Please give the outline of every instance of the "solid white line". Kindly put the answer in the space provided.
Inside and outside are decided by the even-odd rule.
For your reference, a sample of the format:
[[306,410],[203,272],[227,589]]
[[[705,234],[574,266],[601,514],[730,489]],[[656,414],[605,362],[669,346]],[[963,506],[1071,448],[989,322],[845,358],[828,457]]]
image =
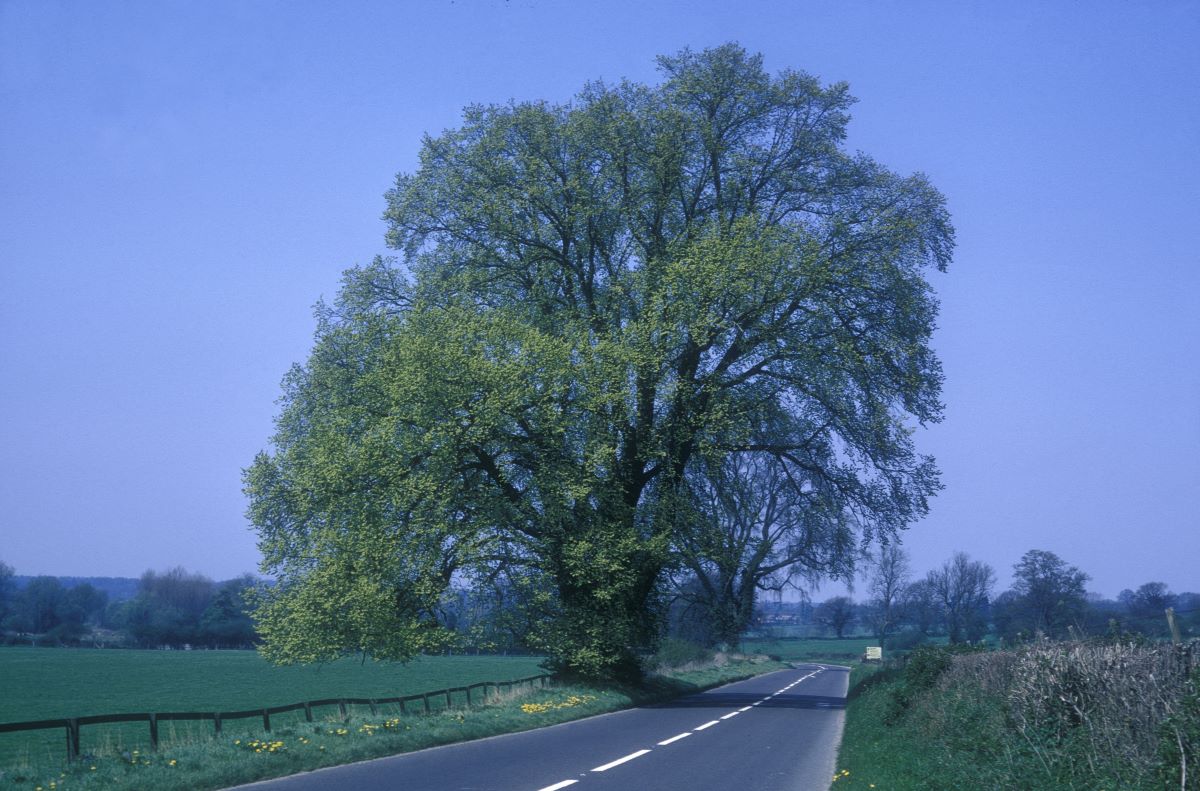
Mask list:
[[693,730],[700,731],[710,727],[714,725],[719,724],[720,721],[714,720],[697,727]]
[[604,765],[592,769],[593,772],[603,772],[641,756],[652,751],[648,749],[644,749],[628,755]]
[[660,746],[666,746],[687,737],[691,735],[691,732],[686,732],[681,734],[680,734],[663,741],[656,743]]
[[541,789],[537,791],[556,791],[574,784],[579,780],[569,779]]
[[735,711],[728,714],[724,715],[719,718],[721,720],[725,720],[738,715],[740,712]]

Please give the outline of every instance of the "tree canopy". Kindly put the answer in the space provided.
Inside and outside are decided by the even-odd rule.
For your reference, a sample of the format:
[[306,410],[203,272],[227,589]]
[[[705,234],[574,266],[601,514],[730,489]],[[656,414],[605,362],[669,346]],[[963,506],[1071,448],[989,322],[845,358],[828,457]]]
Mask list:
[[560,668],[592,675],[636,674],[636,648],[653,641],[660,588],[681,534],[693,529],[689,472],[740,455],[762,455],[814,518],[850,528],[860,540],[891,536],[927,511],[927,498],[940,487],[934,461],[914,450],[913,427],[940,419],[940,365],[929,347],[937,306],[924,274],[948,265],[954,238],[942,196],[920,175],[902,177],[843,146],[851,99],[845,84],[826,85],[799,71],[768,75],[759,57],[732,45],[660,58],[661,85],[589,83],[571,103],[525,102],[466,108],[461,127],[424,140],[417,171],[400,175],[387,197],[388,242],[400,254],[348,272],[335,305],[322,309],[312,357],[288,375],[272,452],[258,455],[245,478],[264,563],[280,584],[262,594],[257,612],[268,655],[279,661],[313,661],[357,649],[382,658],[404,658],[445,640],[436,602],[454,578],[524,590],[540,621],[537,636]]
[[1029,550],[1014,567],[1013,591],[1017,594],[1016,607],[1025,627],[1031,633],[1059,634],[1068,626],[1080,619],[1086,605],[1086,584],[1090,577],[1076,567],[1068,564],[1053,552],[1042,550]]

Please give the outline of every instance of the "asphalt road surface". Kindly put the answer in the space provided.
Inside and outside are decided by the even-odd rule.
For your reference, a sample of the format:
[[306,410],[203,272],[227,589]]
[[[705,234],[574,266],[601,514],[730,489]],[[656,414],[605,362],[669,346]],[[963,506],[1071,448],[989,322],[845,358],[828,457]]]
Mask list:
[[709,791],[809,791],[829,788],[835,769],[836,753],[842,730],[849,668],[825,665],[801,665],[662,704],[628,710],[526,732],[495,737],[317,771],[240,787],[257,791],[413,790],[428,791],[623,791]]

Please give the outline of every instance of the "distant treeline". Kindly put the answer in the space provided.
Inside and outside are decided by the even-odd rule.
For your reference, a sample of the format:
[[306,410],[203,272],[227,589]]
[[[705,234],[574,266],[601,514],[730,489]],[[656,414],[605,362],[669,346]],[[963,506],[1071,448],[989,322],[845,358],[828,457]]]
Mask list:
[[[747,635],[786,637],[873,635],[892,649],[911,648],[931,637],[946,637],[950,643],[976,642],[986,637],[1012,646],[1039,637],[1084,637],[1138,635],[1159,639],[1171,636],[1165,610],[1172,609],[1182,638],[1200,637],[1200,593],[1174,593],[1162,582],[1146,582],[1111,599],[1085,591],[1090,576],[1050,552],[1030,549],[1013,568],[1013,588],[997,593],[995,571],[961,552],[922,576],[912,574],[906,553],[894,545],[865,561],[866,595],[861,601],[838,595],[822,601],[757,601]],[[157,648],[251,648],[261,642],[249,612],[254,589],[271,583],[248,574],[222,583],[178,567],[164,572],[146,571],[140,578],[20,577],[0,561],[0,633],[5,644],[88,645]],[[534,650],[528,638],[537,628],[522,605],[520,592],[498,585],[484,591],[453,587],[439,602],[436,620],[458,636],[444,650],[492,653],[525,653]],[[697,577],[677,585],[672,596],[664,596],[663,635],[710,647],[724,644],[716,600]]]
[[[893,546],[870,560],[866,598],[858,602],[847,596],[835,596],[823,601],[759,601],[751,633],[774,636],[832,636],[871,634],[895,649],[911,648],[929,637],[947,637],[951,643],[973,643],[986,637],[1008,645],[1018,645],[1040,636],[1060,638],[1143,636],[1153,638],[1172,638],[1166,610],[1171,609],[1180,638],[1200,638],[1200,592],[1172,592],[1165,583],[1153,581],[1122,591],[1114,600],[1085,590],[1090,576],[1050,552],[1030,549],[1013,568],[1014,585],[1008,590],[995,592],[996,575],[991,567],[960,552],[940,567],[918,577],[911,574],[906,553]],[[686,637],[701,641],[691,633],[703,632],[704,621],[680,620]]]
[[14,574],[13,569],[0,561],[0,627],[4,643],[42,645],[90,645],[165,648],[251,648],[259,640],[248,612],[248,590],[264,583],[249,574],[223,583],[178,567],[164,572],[146,571],[140,579],[37,576],[24,578]]

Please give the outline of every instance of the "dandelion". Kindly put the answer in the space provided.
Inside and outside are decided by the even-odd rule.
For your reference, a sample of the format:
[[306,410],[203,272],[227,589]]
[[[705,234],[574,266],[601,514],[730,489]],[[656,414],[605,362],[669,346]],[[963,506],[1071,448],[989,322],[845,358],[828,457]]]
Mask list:
[[177,763],[177,759],[170,759],[172,760],[168,761],[168,766],[174,767]]

